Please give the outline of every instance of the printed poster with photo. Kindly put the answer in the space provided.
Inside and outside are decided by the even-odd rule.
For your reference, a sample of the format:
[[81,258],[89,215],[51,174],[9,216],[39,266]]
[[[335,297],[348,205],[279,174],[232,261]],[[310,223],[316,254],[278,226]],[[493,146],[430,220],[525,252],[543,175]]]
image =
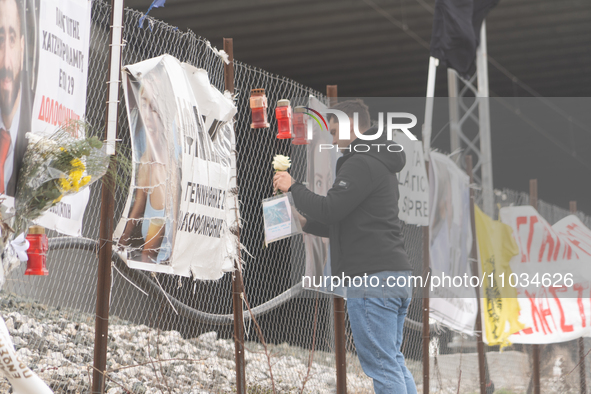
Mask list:
[[133,268],[193,277],[199,279],[219,279],[224,272],[233,270],[233,254],[238,248],[230,230],[238,221],[237,205],[232,190],[235,185],[234,135],[231,117],[237,112],[232,100],[211,86],[206,73],[182,64],[172,56],[164,55],[123,68],[123,79],[131,136],[133,171],[130,190],[122,219],[113,234],[129,266]]
[[[5,68],[6,80],[0,88],[0,193],[6,196],[5,204],[13,207],[18,173],[27,147],[26,133],[31,132],[46,135],[54,133],[60,125],[70,119],[77,120],[85,116],[91,13],[91,0],[49,0],[26,2],[10,0],[0,3],[0,13],[7,18],[2,18],[0,30],[7,32],[16,32],[13,45],[7,47],[5,55],[9,60]],[[64,197],[58,204],[36,221],[36,223],[68,235],[80,236],[83,217],[90,191],[86,189],[76,195]]]

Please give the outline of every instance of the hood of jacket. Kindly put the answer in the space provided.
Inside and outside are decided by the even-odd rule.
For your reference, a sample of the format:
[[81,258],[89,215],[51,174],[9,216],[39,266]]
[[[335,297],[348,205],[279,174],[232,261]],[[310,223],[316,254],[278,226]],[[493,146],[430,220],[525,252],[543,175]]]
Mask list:
[[[404,168],[406,161],[406,157],[401,145],[396,144],[396,142],[387,139],[387,134],[384,130],[381,136],[375,140],[363,140],[359,138],[355,139],[350,145],[350,151],[345,156],[356,154],[360,154],[369,155],[375,158],[386,166],[391,173],[398,173]],[[378,129],[377,127],[372,127],[365,132],[364,135],[374,135]]]

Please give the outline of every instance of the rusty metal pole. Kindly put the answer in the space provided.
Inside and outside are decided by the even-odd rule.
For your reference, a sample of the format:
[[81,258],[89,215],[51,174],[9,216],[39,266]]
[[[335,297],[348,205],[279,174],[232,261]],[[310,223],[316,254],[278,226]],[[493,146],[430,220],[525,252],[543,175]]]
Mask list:
[[[532,349],[533,389],[533,394],[540,394],[540,346],[536,344],[532,345]],[[537,179],[531,179],[529,185],[529,200],[530,204],[534,209],[538,210],[538,194]]]
[[[103,394],[105,387],[105,375],[107,359],[109,309],[110,303],[112,249],[112,239],[114,224],[114,197],[115,183],[110,174],[116,172],[116,163],[111,160],[110,169],[102,180],[99,240],[97,279],[97,293],[95,327],[95,334],[92,389],[92,394]],[[110,128],[114,135],[106,136],[108,144],[113,144],[117,134],[118,104],[118,99],[120,80],[121,58],[121,41],[122,37],[124,4],[123,0],[111,0],[111,19],[109,64],[108,79],[109,88],[107,94],[106,125],[107,135]],[[114,147],[108,147],[107,151],[114,154]]]
[[[244,340],[243,311],[242,295],[244,290],[243,281],[240,264],[240,251],[239,249],[238,261],[235,262],[235,269],[232,282],[232,290],[234,326],[235,359],[236,375],[236,394],[246,394],[245,369]],[[223,49],[228,55],[229,64],[224,64],[224,75],[225,89],[232,94],[234,93],[234,78],[233,55],[233,38],[223,38]],[[240,241],[240,229],[238,229],[238,238]]]
[[[580,394],[587,394],[586,381],[585,355],[584,337],[580,337],[578,340],[579,365],[580,381]],[[577,210],[577,201],[570,201],[569,205],[569,209],[571,214],[576,214]]]
[[[346,345],[345,334],[345,306],[344,299],[333,295],[334,311],[335,346],[336,379],[337,386],[336,391],[337,394],[346,394],[347,390],[346,385]],[[329,97],[330,105],[336,104],[338,95],[337,89],[337,85],[327,85],[327,96]]]
[[329,104],[330,106],[335,105],[338,101],[338,86],[336,85],[327,85],[326,90],[327,88],[327,96],[329,99]]
[[[487,381],[486,376],[484,345],[482,337],[482,326],[481,313],[482,313],[479,290],[476,291],[477,309],[477,315],[475,327],[477,342],[478,361],[480,384],[480,394],[486,394],[486,385]],[[475,226],[474,199],[474,190],[470,187],[470,213],[472,237],[472,249],[471,253],[472,263],[471,267],[472,271],[472,275],[479,275],[477,256],[477,242]],[[465,156],[467,173],[470,179],[470,184],[473,184],[473,169],[472,156],[470,155]]]

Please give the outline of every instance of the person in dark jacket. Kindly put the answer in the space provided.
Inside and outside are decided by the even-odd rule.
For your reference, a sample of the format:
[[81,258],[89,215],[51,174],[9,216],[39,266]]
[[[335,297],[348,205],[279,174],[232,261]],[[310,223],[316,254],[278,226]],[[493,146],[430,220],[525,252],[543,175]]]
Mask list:
[[406,158],[401,146],[387,139],[386,133],[375,140],[369,141],[356,138],[353,121],[356,113],[359,120],[358,131],[367,136],[376,134],[379,128],[370,128],[369,110],[361,100],[341,102],[332,108],[346,113],[350,120],[350,140],[339,140],[338,119],[330,117],[330,129],[335,147],[345,154],[337,161],[335,182],[325,197],[313,193],[302,184],[294,181],[287,172],[278,172],[274,177],[274,187],[284,192],[291,191],[296,208],[303,214],[304,232],[329,238],[333,277],[349,279],[346,284],[347,308],[357,353],[364,371],[374,381],[374,391],[379,394],[386,393],[417,394],[415,382],[406,365],[401,350],[403,327],[412,292],[410,277],[412,268],[405,250],[401,223],[398,217],[398,181],[396,175],[405,165]]

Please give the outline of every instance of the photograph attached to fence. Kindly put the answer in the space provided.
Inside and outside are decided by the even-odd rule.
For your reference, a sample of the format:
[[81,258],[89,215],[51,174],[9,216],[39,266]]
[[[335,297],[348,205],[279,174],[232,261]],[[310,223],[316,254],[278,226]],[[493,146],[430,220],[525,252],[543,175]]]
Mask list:
[[299,234],[302,231],[300,222],[296,212],[291,193],[286,193],[266,199],[262,201],[265,235],[265,246],[273,242]]

